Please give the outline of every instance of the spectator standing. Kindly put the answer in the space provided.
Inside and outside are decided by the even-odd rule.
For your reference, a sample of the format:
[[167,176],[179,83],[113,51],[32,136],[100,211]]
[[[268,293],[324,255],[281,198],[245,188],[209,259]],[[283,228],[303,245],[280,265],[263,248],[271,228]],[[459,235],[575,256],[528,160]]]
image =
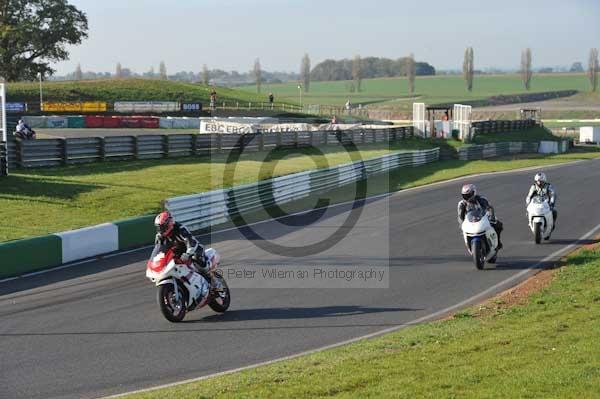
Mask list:
[[216,110],[216,106],[217,96],[215,88],[213,87],[210,94],[210,106],[211,112],[214,112]]
[[268,96],[269,101],[270,105],[270,108],[273,109],[274,100],[274,96],[272,92],[270,92]]

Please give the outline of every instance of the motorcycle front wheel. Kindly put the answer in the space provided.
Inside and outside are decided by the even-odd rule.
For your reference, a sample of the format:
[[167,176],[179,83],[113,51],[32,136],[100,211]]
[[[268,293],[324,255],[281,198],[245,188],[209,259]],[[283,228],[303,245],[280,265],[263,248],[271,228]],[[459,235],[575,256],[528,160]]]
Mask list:
[[538,244],[542,243],[541,242],[542,236],[542,224],[540,223],[535,223],[534,228],[535,243]]
[[219,272],[215,272],[215,278],[220,286],[211,291],[211,298],[208,304],[210,308],[214,311],[219,313],[223,313],[229,308],[231,299],[230,292],[229,288],[224,278]]
[[166,319],[171,322],[181,322],[184,318],[186,314],[185,299],[182,291],[178,289],[178,296],[177,298],[173,283],[159,285],[157,296],[158,302],[161,312]]
[[476,268],[480,270],[484,268],[485,260],[485,256],[483,252],[483,246],[481,241],[479,240],[473,240],[471,246],[471,250],[474,262],[476,266]]

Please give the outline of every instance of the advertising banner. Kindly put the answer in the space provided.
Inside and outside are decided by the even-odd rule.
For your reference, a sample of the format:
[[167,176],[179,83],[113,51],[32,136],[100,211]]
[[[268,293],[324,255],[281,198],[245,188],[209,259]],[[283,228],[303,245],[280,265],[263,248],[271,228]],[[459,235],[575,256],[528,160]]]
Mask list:
[[107,112],[107,102],[44,102],[41,107],[42,112]]
[[281,132],[309,131],[314,130],[309,124],[303,123],[275,124],[242,123],[214,120],[201,120],[200,127],[200,133],[216,133],[235,134],[258,133]]
[[144,113],[153,112],[177,112],[180,110],[180,106],[178,102],[171,102],[149,101],[120,101],[114,103],[114,111],[121,113],[133,113],[140,112]]
[[22,113],[26,111],[26,107],[25,103],[21,102],[8,102],[5,104],[6,108],[6,112],[9,113]]
[[200,112],[202,109],[202,104],[200,103],[182,103],[181,106],[181,111],[184,112]]

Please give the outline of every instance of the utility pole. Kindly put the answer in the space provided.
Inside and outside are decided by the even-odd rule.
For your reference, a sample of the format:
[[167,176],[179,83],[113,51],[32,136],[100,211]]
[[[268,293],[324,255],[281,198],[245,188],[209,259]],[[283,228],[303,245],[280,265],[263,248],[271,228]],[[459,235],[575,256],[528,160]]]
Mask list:
[[40,110],[43,110],[43,98],[42,81],[42,74],[40,71],[39,76],[39,82],[40,100]]

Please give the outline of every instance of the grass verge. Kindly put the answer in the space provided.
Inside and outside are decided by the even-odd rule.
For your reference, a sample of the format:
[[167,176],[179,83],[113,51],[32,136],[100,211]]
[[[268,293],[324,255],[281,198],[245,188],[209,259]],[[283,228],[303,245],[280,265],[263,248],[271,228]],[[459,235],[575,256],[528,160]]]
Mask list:
[[[127,79],[91,80],[87,81],[49,81],[44,83],[44,100],[49,101],[150,101],[181,101],[209,103],[211,87],[206,85],[162,80],[133,78]],[[39,83],[25,82],[8,84],[7,93],[8,101],[39,101]],[[246,103],[251,102],[267,102],[267,95],[259,95],[246,91],[220,87],[216,87],[218,101],[238,101]]]
[[416,398],[499,398],[504,397],[535,398],[600,398],[600,288],[600,249],[591,248],[579,251],[567,259],[554,276],[554,280],[539,292],[533,293],[524,303],[507,307],[498,299],[459,313],[449,320],[422,324],[380,337],[270,365],[220,377],[155,391],[126,396],[127,399],[172,398],[182,399],[201,398],[239,398],[258,397],[281,398]]
[[527,142],[552,141],[560,140],[561,138],[554,135],[548,130],[543,127],[536,126],[531,128],[520,131],[489,133],[478,134],[474,137],[473,142],[475,144],[483,144],[504,142],[519,141]]
[[[162,199],[223,188],[224,174],[228,161],[226,155],[214,155],[210,157],[168,159],[128,162],[112,162],[30,170],[18,170],[0,181],[0,215],[3,220],[11,222],[0,224],[0,241],[4,241],[57,232],[152,213],[160,210]],[[271,152],[249,152],[242,155],[236,165],[232,184],[241,184],[311,169],[320,168],[351,162],[353,158],[359,156],[364,159],[380,156],[394,151],[432,148],[433,144],[417,139],[360,146],[357,151],[347,152],[341,147],[332,146],[316,149],[279,150]],[[265,161],[267,154],[271,159]]]

